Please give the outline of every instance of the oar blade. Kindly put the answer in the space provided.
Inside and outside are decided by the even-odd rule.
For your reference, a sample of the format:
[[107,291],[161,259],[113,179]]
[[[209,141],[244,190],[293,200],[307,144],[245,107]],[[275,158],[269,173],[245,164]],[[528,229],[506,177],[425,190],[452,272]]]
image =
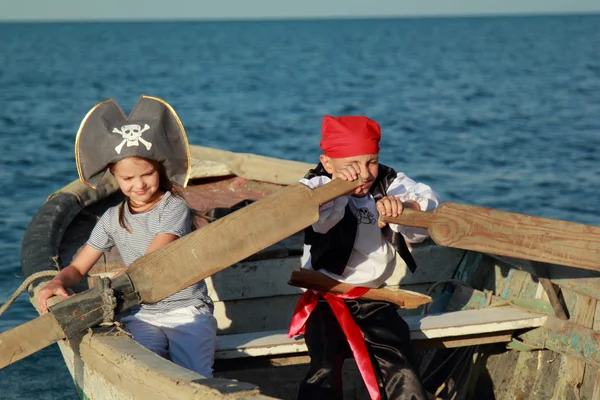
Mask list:
[[52,314],[48,313],[26,323],[0,334],[0,369],[32,354],[64,338],[66,336]]
[[358,181],[350,182],[341,180],[333,180],[332,182],[313,190],[300,183],[291,185],[206,226],[138,260],[128,268],[127,273],[143,303],[155,303],[192,284],[208,277],[300,231],[319,220],[319,205],[355,190],[362,183]]
[[442,217],[430,229],[432,238],[444,245],[500,255],[594,270],[600,270],[600,227],[497,210],[488,208],[449,203],[436,212],[436,216]]
[[542,262],[600,271],[600,227],[516,213],[481,207],[455,203],[444,203],[432,213],[408,212],[405,220],[401,214],[398,218],[385,218],[386,221],[408,225],[426,227],[435,243],[444,246]]

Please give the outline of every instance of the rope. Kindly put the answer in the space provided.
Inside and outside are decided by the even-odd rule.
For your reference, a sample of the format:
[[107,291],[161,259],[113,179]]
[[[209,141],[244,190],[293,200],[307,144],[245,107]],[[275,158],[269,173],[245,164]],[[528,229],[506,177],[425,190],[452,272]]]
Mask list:
[[[462,285],[471,288],[466,282],[456,279],[449,279],[445,280],[438,281],[432,284],[429,288],[426,294],[429,296],[433,293],[433,291],[438,284],[451,283],[455,285]],[[455,268],[455,274],[465,258],[468,252],[467,250],[464,250]],[[424,305],[421,314],[425,315],[428,313],[429,305],[430,303]]]
[[10,297],[0,308],[0,317],[8,307],[17,299],[19,295],[23,293],[30,284],[37,279],[44,277],[48,277],[52,276],[53,277],[59,274],[60,271],[54,270],[48,270],[44,271],[38,272],[29,276]]
[[115,297],[113,288],[111,290],[111,279],[107,278],[102,278],[99,283],[99,287],[101,291],[102,304],[103,314],[103,322],[107,323],[111,323],[114,318],[114,313],[117,303],[116,297]]
[[[436,287],[441,284],[445,284],[450,283],[455,285],[456,286],[461,285],[470,288],[472,287],[465,282],[460,280],[454,279],[448,279],[446,280],[441,280],[434,283],[430,286],[426,294],[429,296],[431,295]],[[428,310],[428,307],[430,303],[426,304],[425,304],[421,313],[422,314],[427,314]]]

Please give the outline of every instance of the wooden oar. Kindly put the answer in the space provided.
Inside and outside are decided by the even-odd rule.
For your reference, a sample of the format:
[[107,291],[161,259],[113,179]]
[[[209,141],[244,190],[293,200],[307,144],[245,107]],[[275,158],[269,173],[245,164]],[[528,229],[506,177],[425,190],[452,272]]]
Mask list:
[[432,212],[423,212],[405,209],[399,217],[380,217],[382,221],[417,227],[426,228],[436,244],[450,247],[573,267],[600,271],[600,227],[491,209],[482,207],[452,203],[444,203]]
[[100,323],[111,314],[110,307],[104,308],[112,302],[117,301],[116,312],[121,312],[141,303],[155,303],[178,291],[250,256],[255,253],[296,233],[318,221],[320,206],[340,196],[350,193],[361,184],[360,180],[352,182],[336,180],[314,190],[300,184],[294,184],[222,218],[135,261],[124,274],[111,281],[104,279],[101,285],[67,299],[50,308],[50,313],[6,332],[0,334],[0,369],[49,345]]
[[[339,282],[319,272],[306,269],[301,269],[292,272],[289,285],[325,292],[337,294],[343,294],[355,287],[349,284]],[[384,301],[395,304],[404,309],[413,309],[432,301],[431,297],[420,293],[401,289],[379,288],[371,289],[360,297],[365,299],[379,301]]]

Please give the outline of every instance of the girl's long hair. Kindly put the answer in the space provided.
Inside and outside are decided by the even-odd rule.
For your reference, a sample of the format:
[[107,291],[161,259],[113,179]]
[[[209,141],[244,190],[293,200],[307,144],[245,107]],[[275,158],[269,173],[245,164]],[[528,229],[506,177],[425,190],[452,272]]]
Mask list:
[[[169,179],[166,172],[163,162],[161,162],[141,157],[134,157],[146,161],[153,165],[153,166],[159,175],[159,189],[164,192],[169,191],[174,196],[182,201],[187,205],[191,212],[192,218],[192,230],[198,229],[198,225],[196,221],[196,216],[204,219],[208,218],[190,206],[184,196],[184,188]],[[120,226],[130,233],[132,233],[131,228],[127,224],[125,212],[125,206],[130,207],[130,198],[126,195],[124,201],[119,205],[118,217]],[[113,163],[107,167],[112,174],[115,163]]]

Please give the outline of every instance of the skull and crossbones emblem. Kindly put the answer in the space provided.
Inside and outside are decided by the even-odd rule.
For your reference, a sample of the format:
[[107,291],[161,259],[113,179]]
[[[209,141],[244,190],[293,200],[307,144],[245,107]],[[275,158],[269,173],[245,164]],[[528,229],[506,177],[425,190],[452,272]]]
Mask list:
[[119,154],[126,143],[128,147],[135,146],[139,146],[140,141],[149,151],[153,144],[145,140],[141,137],[143,132],[144,132],[151,128],[146,123],[143,128],[137,124],[129,124],[127,125],[123,125],[120,129],[114,128],[112,132],[122,134],[123,140],[119,145],[115,147],[115,151]]

